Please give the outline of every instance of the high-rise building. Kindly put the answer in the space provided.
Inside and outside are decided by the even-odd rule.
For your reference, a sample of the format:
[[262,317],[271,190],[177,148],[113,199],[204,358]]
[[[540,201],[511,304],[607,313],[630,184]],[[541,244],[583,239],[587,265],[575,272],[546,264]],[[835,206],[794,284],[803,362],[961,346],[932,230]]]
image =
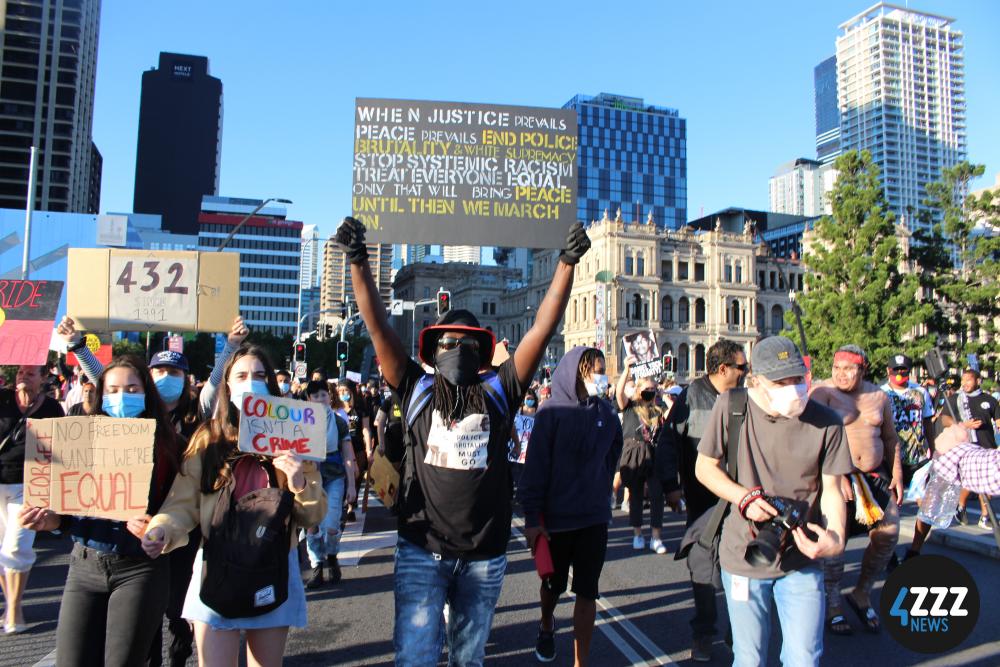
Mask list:
[[[266,331],[279,336],[294,335],[297,326],[299,298],[302,222],[286,220],[287,210],[281,206],[267,206],[245,221],[223,251],[240,253],[240,313],[252,329]],[[198,250],[207,251],[217,250],[234,228],[261,204],[263,200],[210,196],[205,196],[202,201],[198,224]]]
[[769,180],[770,212],[801,216],[817,216],[832,213],[828,195],[835,182],[837,173],[832,164],[804,158],[800,158],[781,165]]
[[445,245],[443,248],[443,256],[444,262],[454,262],[472,264],[480,264],[481,252],[480,246],[459,246]]
[[319,261],[320,239],[317,225],[304,225],[302,231],[301,268],[300,285],[301,289],[305,290],[319,285],[319,272],[320,266]]
[[964,35],[952,26],[953,19],[881,2],[840,24],[841,33],[836,39],[837,77],[841,150],[868,150],[879,167],[886,197],[891,208],[908,227],[913,228],[926,196],[926,185],[939,179],[942,170],[966,158],[966,106],[964,78]]
[[[324,245],[320,303],[320,322],[338,321],[340,305],[347,301],[356,304],[347,257],[331,237]],[[390,305],[392,297],[393,257],[393,245],[387,244],[369,243],[367,247],[371,270],[381,297],[386,306]],[[356,313],[356,306],[351,306]]]
[[833,162],[840,153],[840,113],[838,101],[837,76],[837,61],[836,56],[830,56],[814,68],[815,115],[816,137],[816,159],[824,164]]
[[198,233],[202,196],[218,194],[221,151],[223,100],[222,82],[209,74],[209,63],[207,57],[160,52],[159,67],[143,72],[139,120],[133,209],[138,213],[162,214],[164,230],[185,234]]
[[578,218],[584,225],[601,219],[606,208],[614,218],[620,208],[628,217],[643,219],[651,212],[658,225],[675,230],[685,223],[687,215],[686,122],[676,109],[646,105],[642,99],[602,93],[594,97],[578,94],[563,106],[576,110],[578,117]]
[[37,146],[35,209],[42,211],[98,213],[99,196],[93,190],[96,147],[91,143],[100,7],[100,0],[9,0],[0,2],[0,169],[0,207],[23,209],[26,205],[31,146]]

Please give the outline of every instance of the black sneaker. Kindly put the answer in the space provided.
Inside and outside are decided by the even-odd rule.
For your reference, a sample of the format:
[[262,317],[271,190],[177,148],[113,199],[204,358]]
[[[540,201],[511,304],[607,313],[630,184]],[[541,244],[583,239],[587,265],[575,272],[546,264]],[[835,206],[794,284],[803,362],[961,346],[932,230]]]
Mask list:
[[312,569],[310,578],[305,585],[305,588],[309,590],[314,590],[322,586],[325,583],[322,563],[313,568]]
[[346,512],[345,517],[347,522],[356,522],[356,514],[354,509],[350,509]]
[[545,663],[551,662],[555,660],[556,654],[554,640],[554,631],[545,631],[539,627],[536,643],[535,656],[538,661]]
[[956,522],[961,525],[966,526],[968,525],[968,520],[967,511],[965,507],[959,507],[956,512],[955,517]]
[[330,583],[336,584],[342,579],[342,574],[336,556],[327,556],[327,565],[330,571]]

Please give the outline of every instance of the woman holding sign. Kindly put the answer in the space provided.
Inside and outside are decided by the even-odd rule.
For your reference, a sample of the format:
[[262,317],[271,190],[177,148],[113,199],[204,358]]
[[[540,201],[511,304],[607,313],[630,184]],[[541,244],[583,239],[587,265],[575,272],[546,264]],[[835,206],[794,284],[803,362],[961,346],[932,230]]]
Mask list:
[[[261,348],[240,348],[225,365],[214,417],[195,432],[181,470],[160,513],[153,517],[144,536],[141,548],[152,558],[186,545],[190,531],[199,524],[204,535],[181,616],[194,622],[200,665],[235,665],[239,656],[241,631],[246,631],[250,665],[280,665],[289,628],[306,626],[305,594],[299,570],[295,540],[298,528],[310,528],[321,523],[328,505],[316,465],[289,451],[273,459],[240,452],[238,446],[241,408],[245,394],[279,396],[274,370]],[[277,566],[273,557],[279,550]]]
[[[143,551],[138,538],[145,526],[146,516],[140,515],[126,522],[92,517],[60,516],[47,508],[25,508],[20,515],[21,525],[34,530],[60,530],[70,535],[74,543],[57,626],[57,665],[143,665],[168,600],[169,568],[167,561],[151,561]],[[148,369],[141,359],[126,354],[112,362],[101,375],[97,387],[101,415],[119,418],[142,418],[155,420],[153,443],[153,472],[148,494],[147,512],[155,513],[162,503],[177,471],[184,440],[174,430]]]
[[26,441],[27,420],[64,416],[60,403],[42,393],[43,378],[46,373],[44,366],[20,366],[16,374],[14,391],[0,389],[0,581],[6,602],[5,633],[11,634],[23,631],[26,627],[21,601],[28,577],[35,560],[33,546],[34,532],[19,527],[17,517],[23,506],[25,448]]

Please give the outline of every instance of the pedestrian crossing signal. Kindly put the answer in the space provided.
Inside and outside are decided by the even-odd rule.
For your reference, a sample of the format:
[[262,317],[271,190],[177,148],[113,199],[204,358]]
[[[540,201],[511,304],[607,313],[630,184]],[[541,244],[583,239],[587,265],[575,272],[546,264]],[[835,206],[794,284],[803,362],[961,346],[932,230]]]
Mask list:
[[306,346],[301,343],[295,345],[295,357],[301,359],[305,357],[306,350]]
[[439,290],[437,294],[437,315],[439,317],[450,311],[451,307],[450,300],[450,292],[443,290]]
[[672,354],[663,354],[662,360],[663,368],[664,372],[676,372],[675,363],[675,359]]
[[337,341],[337,358],[338,362],[342,363],[347,361],[349,354],[349,345],[348,341]]

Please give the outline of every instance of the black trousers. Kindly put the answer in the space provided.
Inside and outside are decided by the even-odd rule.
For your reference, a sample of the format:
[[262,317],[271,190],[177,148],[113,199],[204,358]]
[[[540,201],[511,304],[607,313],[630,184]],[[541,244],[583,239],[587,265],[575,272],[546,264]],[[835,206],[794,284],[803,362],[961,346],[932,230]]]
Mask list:
[[[171,666],[184,665],[193,652],[193,631],[188,621],[181,617],[183,605],[192,575],[193,563],[202,542],[200,527],[190,533],[188,542],[184,547],[175,550],[160,558],[168,558],[170,562],[170,582],[166,616],[168,620],[168,627],[173,638],[167,650]],[[163,639],[162,622],[157,627],[150,649],[148,663],[149,667],[160,667],[162,663],[162,645]]]
[[718,611],[716,601],[716,590],[713,585],[700,583],[692,581],[693,595],[695,606],[695,614],[690,623],[694,638],[713,637],[717,635]]
[[75,667],[81,665],[103,665],[107,667],[128,667],[145,665],[151,642],[167,605],[170,567],[169,560],[162,557],[157,559],[135,558],[99,551],[75,543],[70,558],[70,565],[59,614],[56,642],[56,667]]

